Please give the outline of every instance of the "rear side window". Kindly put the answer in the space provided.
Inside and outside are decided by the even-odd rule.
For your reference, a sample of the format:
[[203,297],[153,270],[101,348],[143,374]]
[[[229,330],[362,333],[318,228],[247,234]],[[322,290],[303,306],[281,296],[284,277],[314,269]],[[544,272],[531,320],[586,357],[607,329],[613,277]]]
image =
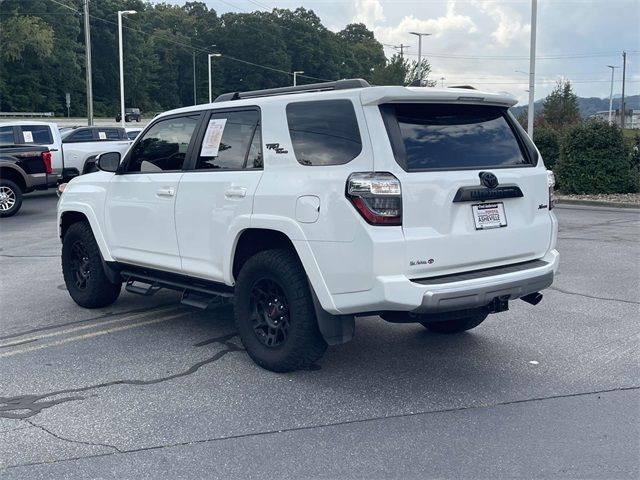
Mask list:
[[53,143],[52,133],[51,135],[50,127],[46,125],[22,125],[20,126],[22,141],[24,143],[31,143],[39,145],[49,145]]
[[196,166],[196,170],[209,169],[229,169],[236,170],[245,169],[262,168],[262,161],[260,131],[260,113],[256,110],[247,110],[245,111],[237,111],[212,113],[208,123]]
[[113,140],[119,140],[123,138],[119,130],[117,129],[100,129],[102,130],[98,130],[98,140],[106,141]]
[[532,164],[516,131],[508,119],[507,109],[493,106],[448,104],[389,104],[381,106],[381,110],[397,162],[407,171],[474,169],[523,166]]
[[294,152],[297,160],[300,164],[310,166],[321,166],[346,164],[359,155],[362,149],[362,143],[353,104],[347,100],[327,100],[323,101],[297,102],[288,104],[286,110],[288,126]]

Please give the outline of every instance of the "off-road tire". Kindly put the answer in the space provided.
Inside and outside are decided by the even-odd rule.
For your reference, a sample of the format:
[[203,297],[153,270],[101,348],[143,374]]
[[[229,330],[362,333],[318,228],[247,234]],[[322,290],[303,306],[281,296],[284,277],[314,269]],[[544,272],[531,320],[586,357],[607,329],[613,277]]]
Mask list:
[[481,324],[486,319],[489,314],[479,314],[468,317],[443,321],[429,322],[419,322],[431,332],[443,334],[451,334],[460,333],[474,328]]
[[79,305],[86,308],[97,308],[109,306],[115,302],[120,294],[122,283],[111,283],[105,273],[99,249],[91,229],[87,222],[78,222],[71,225],[63,238],[62,255],[62,267],[65,283],[68,291],[73,300]]
[[[260,252],[249,259],[242,268],[238,277],[235,290],[234,307],[235,322],[241,340],[251,358],[261,367],[274,372],[287,372],[309,367],[321,358],[328,346],[319,331],[309,284],[304,270],[296,254],[290,250],[275,249]],[[277,304],[284,307],[287,325],[287,334],[279,345],[268,346],[267,339],[260,328],[269,328],[266,324],[267,310],[262,293],[264,285],[271,285],[283,295],[277,295]],[[261,327],[252,319],[261,318],[265,323]],[[269,315],[271,323],[278,320]]]
[[9,217],[15,215],[21,207],[23,196],[22,191],[16,183],[10,180],[0,178],[0,193],[7,195],[6,202],[13,201],[13,204],[9,206],[7,205],[6,210],[0,208],[0,217]]

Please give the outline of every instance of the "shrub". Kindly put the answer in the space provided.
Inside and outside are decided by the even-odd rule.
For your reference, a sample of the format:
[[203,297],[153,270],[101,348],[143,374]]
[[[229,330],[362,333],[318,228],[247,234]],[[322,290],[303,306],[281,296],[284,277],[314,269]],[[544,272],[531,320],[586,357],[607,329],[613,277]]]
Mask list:
[[557,130],[548,126],[541,126],[534,129],[534,141],[543,159],[545,166],[549,169],[553,169],[558,160],[560,152],[560,136]]
[[559,183],[564,193],[590,194],[607,193],[626,193],[634,191],[636,187],[631,155],[625,148],[622,132],[618,126],[599,121],[591,121],[575,125],[567,129],[561,143],[560,154],[555,172],[559,179]]

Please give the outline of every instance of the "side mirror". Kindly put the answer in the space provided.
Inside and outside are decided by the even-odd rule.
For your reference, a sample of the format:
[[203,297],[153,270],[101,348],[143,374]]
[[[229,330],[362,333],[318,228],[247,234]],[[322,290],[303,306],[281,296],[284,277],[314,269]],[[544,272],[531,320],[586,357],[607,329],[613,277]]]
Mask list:
[[96,158],[96,162],[95,164],[98,169],[102,171],[111,172],[115,173],[118,169],[120,163],[121,157],[120,153],[116,152],[109,152],[100,154]]

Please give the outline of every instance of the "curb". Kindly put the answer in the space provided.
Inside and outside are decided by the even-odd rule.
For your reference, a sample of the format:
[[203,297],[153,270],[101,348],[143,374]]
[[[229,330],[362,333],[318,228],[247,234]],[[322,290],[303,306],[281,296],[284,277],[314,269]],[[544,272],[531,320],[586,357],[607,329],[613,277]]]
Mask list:
[[640,210],[640,205],[626,203],[614,202],[591,200],[563,199],[556,199],[556,203],[559,205],[577,205],[590,206],[601,207],[620,208],[636,210]]

